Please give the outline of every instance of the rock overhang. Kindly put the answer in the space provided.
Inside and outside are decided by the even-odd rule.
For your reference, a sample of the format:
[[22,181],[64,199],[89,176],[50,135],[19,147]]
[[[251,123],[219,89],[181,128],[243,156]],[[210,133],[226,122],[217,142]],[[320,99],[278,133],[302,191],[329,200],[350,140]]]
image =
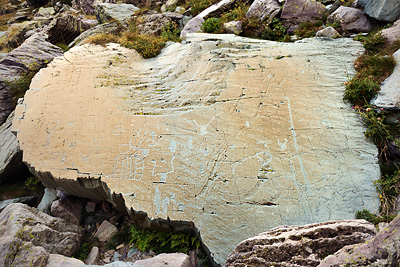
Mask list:
[[[340,219],[351,219],[357,210],[365,209],[376,210],[379,204],[372,181],[378,179],[380,174],[377,158],[377,148],[365,139],[363,126],[353,111],[342,101],[343,83],[354,73],[353,60],[363,51],[362,44],[348,39],[333,40],[313,38],[294,43],[279,43],[225,35],[187,34],[184,44],[169,44],[158,58],[144,60],[134,51],[112,44],[106,47],[87,45],[73,48],[62,57],[56,59],[36,75],[24,100],[17,108],[13,126],[18,135],[25,162],[49,185],[63,187],[70,193],[74,193],[74,186],[66,186],[66,182],[93,177],[101,178],[101,187],[109,193],[102,193],[100,198],[109,199],[118,194],[123,197],[127,208],[144,212],[152,219],[194,222],[216,262],[222,264],[235,245],[244,239],[282,224],[301,224]],[[85,189],[76,190],[75,194],[85,194]],[[89,195],[101,194],[92,190]]]

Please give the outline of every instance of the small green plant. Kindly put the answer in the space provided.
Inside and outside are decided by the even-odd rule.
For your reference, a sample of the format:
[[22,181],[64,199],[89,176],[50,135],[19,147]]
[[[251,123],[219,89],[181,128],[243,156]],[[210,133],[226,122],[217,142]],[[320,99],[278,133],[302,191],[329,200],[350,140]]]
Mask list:
[[283,25],[281,21],[277,18],[273,18],[270,23],[261,34],[261,39],[277,41],[288,41],[290,38],[288,34],[287,35],[287,30]]
[[117,36],[110,33],[100,33],[102,34],[97,34],[90,37],[84,42],[86,43],[90,43],[99,45],[104,46],[108,43],[118,43],[119,40]]
[[25,187],[26,187],[31,191],[38,191],[42,185],[39,179],[38,180],[35,176],[31,176],[27,178],[24,183]]
[[199,239],[195,236],[191,234],[174,232],[163,232],[148,230],[140,229],[132,225],[130,232],[131,241],[129,241],[142,251],[149,251],[150,249],[158,253],[169,253],[176,252],[189,253],[190,250],[195,250],[200,247],[200,243]]
[[319,21],[315,22],[304,22],[300,24],[298,29],[296,29],[294,33],[299,37],[301,38],[305,38],[314,37],[317,31],[321,29],[323,24],[323,21]]
[[193,15],[194,16],[195,16],[205,9],[214,4],[218,2],[220,0],[190,0],[186,2],[187,4],[187,8],[191,7],[191,11]]
[[83,243],[82,242],[78,252],[75,256],[78,259],[82,261],[85,261],[87,258],[93,246],[94,245],[86,242]]
[[227,12],[223,14],[222,13],[221,20],[222,22],[237,21],[243,21],[245,20],[245,16],[247,12],[249,7],[244,6],[242,3],[238,3],[234,8]]
[[346,89],[344,93],[343,99],[348,101],[355,105],[360,105],[362,106],[367,104],[375,95],[380,89],[379,84],[370,79],[366,78],[366,79],[353,78],[348,82],[345,83]]
[[169,41],[178,42],[182,41],[181,40],[180,37],[180,31],[177,24],[173,22],[169,22],[162,31],[161,33],[161,37]]
[[213,18],[209,18],[202,24],[201,29],[203,32],[210,33],[221,33],[223,29],[223,24],[221,20],[222,19],[211,17]]
[[386,174],[376,181],[374,183],[377,187],[379,193],[380,191],[380,201],[381,199],[380,211],[382,214],[387,216],[391,215],[391,211],[392,211],[396,204],[397,198],[400,193],[400,175],[399,171],[395,171],[393,175]]
[[69,49],[68,45],[64,43],[57,43],[56,46],[60,47],[63,51],[64,52],[68,51]]
[[391,140],[392,138],[389,127],[388,125],[384,124],[385,117],[382,111],[380,114],[371,108],[367,108],[365,112],[360,113],[363,121],[367,127],[365,134],[365,136],[371,140],[377,147],[383,149],[386,145],[387,141]]
[[365,209],[361,210],[363,211],[357,211],[356,215],[355,216],[356,219],[364,219],[370,222],[375,225],[379,224],[381,222],[389,222],[394,219],[395,216],[393,215],[385,216],[387,215],[377,215],[372,213]]

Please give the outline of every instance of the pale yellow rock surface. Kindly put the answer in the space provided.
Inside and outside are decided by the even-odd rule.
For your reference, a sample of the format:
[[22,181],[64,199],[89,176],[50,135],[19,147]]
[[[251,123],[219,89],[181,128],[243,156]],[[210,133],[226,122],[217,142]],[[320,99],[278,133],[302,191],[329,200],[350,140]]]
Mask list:
[[240,241],[279,225],[300,224],[340,219],[352,219],[357,210],[366,209],[375,210],[379,204],[372,181],[380,178],[376,147],[365,139],[363,125],[349,106],[342,101],[343,83],[354,73],[353,61],[362,51],[362,44],[351,40],[325,40],[311,39],[296,43],[279,43],[246,39],[229,35],[189,34],[185,44],[171,44],[155,59],[144,60],[135,51],[122,48],[114,44],[106,47],[87,45],[73,48],[36,75],[24,100],[17,108],[13,126],[18,135],[25,162],[48,184],[62,186],[65,191],[85,196],[78,183],[67,183],[78,178],[100,177],[112,192],[123,194],[127,208],[145,212],[152,219],[158,218],[193,222],[217,263],[223,263],[228,255]]

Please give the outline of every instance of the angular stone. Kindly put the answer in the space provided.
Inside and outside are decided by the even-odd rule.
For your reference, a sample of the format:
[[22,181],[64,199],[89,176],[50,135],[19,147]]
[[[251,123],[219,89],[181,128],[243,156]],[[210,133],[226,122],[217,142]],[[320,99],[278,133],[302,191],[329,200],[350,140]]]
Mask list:
[[67,198],[65,199],[54,201],[51,205],[51,211],[52,215],[57,217],[62,218],[76,225],[80,225],[80,221],[81,215],[83,208],[81,203],[74,201],[70,199]]
[[156,267],[190,267],[192,266],[189,259],[189,256],[183,253],[170,253],[168,254],[164,253],[156,256],[155,257],[143,260],[139,260],[134,263],[141,266]]
[[27,39],[26,34],[29,31],[35,29],[39,27],[39,22],[33,21],[27,21],[20,23],[16,23],[10,26],[7,31],[6,35],[8,36],[7,44],[6,44],[9,48],[13,49],[18,47],[23,44],[26,39]]
[[245,16],[246,16],[246,18],[254,19],[262,22],[263,21],[267,19],[270,21],[280,12],[280,7],[279,3],[275,0],[255,0],[251,5],[248,11]]
[[83,32],[86,30],[80,18],[70,14],[66,14],[52,20],[52,22],[46,28],[46,32],[48,35],[48,41],[54,44],[61,43],[69,44],[71,42]]
[[139,23],[138,21],[137,25],[137,29],[140,34],[153,35],[160,35],[162,30],[164,29],[166,25],[172,21],[173,20],[169,17],[162,14],[156,13],[144,14],[140,16],[138,16],[137,20],[141,22]]
[[4,123],[0,127],[0,184],[15,179],[19,176],[28,173],[27,167],[22,163],[22,152],[20,149],[18,141],[15,135],[11,131],[11,124],[14,117],[14,112],[12,112]]
[[59,56],[63,54],[62,50],[58,47],[46,41],[45,36],[41,34],[35,34],[29,38],[18,48],[7,54],[7,56],[0,61],[0,124],[2,124],[7,118],[14,108],[14,103],[13,96],[11,92],[12,88],[10,85],[21,80],[23,76],[30,72],[34,72],[47,65],[55,56]]
[[368,242],[345,247],[333,255],[329,256],[319,265],[320,267],[339,266],[344,266],[349,263],[353,266],[396,266],[400,261],[399,248],[400,250],[400,216],[397,216],[389,225],[388,227],[378,233],[373,239]]
[[332,27],[330,26],[320,30],[316,33],[316,37],[320,37],[337,38],[342,36]]
[[97,237],[99,241],[104,242],[105,242],[111,239],[112,236],[118,232],[118,229],[113,225],[107,221],[105,219],[105,222],[104,220],[95,234],[95,237]]
[[232,21],[230,22],[224,23],[223,27],[227,33],[232,33],[238,35],[243,32],[243,23],[240,21]]
[[82,45],[89,37],[99,34],[106,33],[116,34],[121,31],[122,27],[119,26],[117,22],[108,22],[110,23],[106,23],[98,25],[82,33],[77,37],[68,45],[70,48],[76,46]]
[[53,202],[57,199],[57,192],[55,189],[51,188],[45,188],[45,192],[40,203],[39,204],[37,208],[40,211],[46,213],[50,213],[51,206]]
[[297,25],[303,22],[311,22],[319,20],[322,20],[325,12],[325,7],[321,4],[314,0],[287,0],[284,5],[282,10],[281,19],[283,20],[284,24],[288,26],[292,26]]
[[364,14],[364,12],[358,9],[350,7],[341,6],[326,19],[330,22],[336,22],[336,21],[340,22],[343,31],[350,32],[356,32],[354,33],[363,32],[367,32],[371,31],[375,24]]
[[115,20],[119,21],[121,23],[127,23],[133,14],[134,14],[140,9],[135,6],[130,4],[122,4],[100,3],[95,3],[95,12],[94,12],[99,23],[103,23],[107,22],[112,19]]
[[373,211],[379,207],[379,201],[373,181],[380,177],[376,147],[364,138],[365,129],[357,114],[342,99],[345,81],[354,74],[353,61],[363,50],[361,43],[348,39],[328,39],[312,38],[293,43],[279,43],[227,35],[189,34],[185,43],[169,44],[158,58],[144,60],[134,51],[112,44],[106,47],[86,45],[73,48],[36,75],[23,101],[17,108],[13,125],[24,153],[24,160],[46,186],[61,188],[68,194],[108,201],[121,210],[127,207],[133,220],[141,226],[162,229],[193,229],[193,224],[200,231],[202,239],[216,261],[222,264],[237,242],[278,225],[303,224],[329,220],[352,219],[357,211],[364,208]]
[[364,220],[353,220],[351,221],[338,221],[306,225],[304,226],[280,226],[272,229],[266,232],[245,240],[238,244],[234,251],[228,258],[226,262],[226,267],[244,266],[317,266],[326,256],[334,253],[345,246],[355,244],[361,243],[373,238],[376,234],[376,230],[374,225]]
[[23,203],[28,205],[33,206],[37,203],[38,199],[38,197],[36,196],[26,196],[28,197],[24,197],[9,199],[1,201],[0,202],[0,211],[1,211],[7,207],[9,205],[13,203]]
[[43,247],[39,246],[35,246],[30,242],[22,242],[18,252],[15,256],[11,265],[9,266],[26,266],[45,267],[47,264],[49,256],[49,254]]
[[12,263],[19,250],[22,243],[23,242],[19,239],[15,237],[9,236],[0,236],[0,266],[12,266]]
[[88,256],[85,261],[85,265],[86,264],[90,265],[97,264],[99,260],[99,251],[98,247],[94,246],[93,246]]
[[372,0],[359,0],[358,2],[360,6],[364,7],[364,12],[371,17],[381,21],[392,22],[397,21],[395,20],[400,19],[400,1],[396,0],[378,0],[380,1]]
[[17,203],[8,205],[0,214],[0,235],[6,235],[18,238],[26,242],[30,242],[35,246],[40,246],[50,253],[59,254],[67,256],[72,256],[78,251],[80,244],[81,232],[79,226],[74,225],[62,219],[52,217],[33,208],[31,208],[24,204]]
[[382,108],[389,110],[400,110],[400,49],[393,54],[396,61],[396,65],[394,69],[392,74],[382,83],[381,89],[377,94],[375,98],[371,100],[371,104],[376,106]]
[[382,35],[386,40],[389,44],[393,44],[396,41],[400,40],[400,19],[399,19],[389,28],[382,30]]

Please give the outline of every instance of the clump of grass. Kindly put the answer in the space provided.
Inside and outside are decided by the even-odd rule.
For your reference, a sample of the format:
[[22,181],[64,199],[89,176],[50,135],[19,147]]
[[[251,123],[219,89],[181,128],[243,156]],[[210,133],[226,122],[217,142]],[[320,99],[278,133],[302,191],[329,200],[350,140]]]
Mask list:
[[193,16],[195,16],[205,9],[214,4],[220,1],[218,0],[188,0],[186,3],[186,9],[191,8],[191,13],[192,11]]
[[389,140],[393,139],[390,132],[389,126],[384,123],[385,117],[384,112],[378,112],[371,108],[366,108],[366,112],[360,113],[363,121],[367,127],[365,134],[366,137],[371,139],[377,147],[383,148]]
[[32,79],[37,72],[37,70],[35,71],[31,71],[15,80],[7,82],[7,84],[13,97],[14,106],[18,105],[17,104],[18,99],[24,97],[25,93],[29,88]]
[[56,43],[58,44],[54,44],[63,50],[63,52],[65,52],[69,50],[69,48],[67,44],[63,43]]
[[227,12],[223,14],[222,13],[221,20],[223,23],[233,21],[243,21],[245,20],[245,16],[249,8],[241,3],[238,3],[234,8]]
[[204,32],[209,33],[221,33],[223,30],[223,24],[220,18],[216,18],[212,17],[213,18],[209,18],[206,20],[204,22],[201,26],[201,30]]
[[354,78],[345,84],[346,88],[344,93],[343,100],[347,100],[356,106],[362,106],[367,105],[370,101],[380,89],[380,85],[371,79],[366,78],[362,79],[358,78]]
[[304,22],[299,25],[299,28],[296,29],[294,33],[299,37],[301,38],[305,38],[314,37],[317,31],[321,29],[322,29],[323,21],[319,21],[315,22]]
[[[288,34],[287,33],[287,28],[284,27],[281,21],[277,18],[273,18],[270,23],[261,34],[261,39],[277,41],[288,41],[290,38]],[[257,25],[258,24],[254,25],[257,26]]]
[[370,222],[375,225],[379,224],[381,222],[389,222],[394,219],[395,216],[393,215],[386,216],[384,215],[378,215],[374,214],[369,211],[365,209],[361,210],[363,211],[358,211],[355,216],[356,219],[364,219]]
[[355,62],[355,67],[357,71],[356,78],[360,79],[364,79],[368,78],[378,83],[382,82],[392,73],[396,63],[393,55],[376,55],[364,54],[358,58]]
[[129,32],[125,32],[118,41],[121,45],[127,48],[134,49],[145,58],[151,58],[159,55],[162,49],[165,45],[166,40],[159,36],[146,35],[142,35],[135,33]]
[[99,45],[104,46],[108,43],[118,43],[119,39],[118,36],[115,35],[110,33],[101,33],[89,37],[85,42],[86,43],[90,43]]
[[169,41],[178,42],[182,41],[181,40],[180,37],[180,31],[177,24],[173,22],[169,22],[162,31],[161,33],[161,37]]
[[396,172],[392,175],[387,174],[383,176],[378,180],[374,182],[380,195],[379,196],[381,202],[380,209],[381,214],[387,217],[393,214],[390,214],[396,206],[397,199],[400,193],[400,175],[399,171],[394,171]]

